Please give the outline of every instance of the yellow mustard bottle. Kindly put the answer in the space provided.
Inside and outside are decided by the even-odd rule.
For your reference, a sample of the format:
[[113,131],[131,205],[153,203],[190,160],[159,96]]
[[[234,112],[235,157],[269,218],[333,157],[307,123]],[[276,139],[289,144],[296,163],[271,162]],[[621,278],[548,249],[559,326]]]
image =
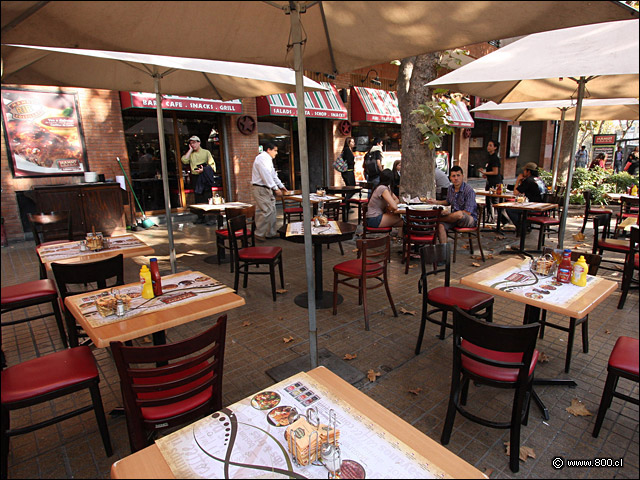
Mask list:
[[571,283],[581,287],[586,286],[587,280],[588,269],[588,265],[583,255],[581,255],[578,260],[573,264],[571,279]]
[[154,298],[153,286],[150,271],[146,265],[143,265],[140,270],[140,281],[142,286],[142,290],[141,295],[143,298],[148,299]]
[[631,191],[631,195],[636,196],[638,196],[638,186],[634,184]]

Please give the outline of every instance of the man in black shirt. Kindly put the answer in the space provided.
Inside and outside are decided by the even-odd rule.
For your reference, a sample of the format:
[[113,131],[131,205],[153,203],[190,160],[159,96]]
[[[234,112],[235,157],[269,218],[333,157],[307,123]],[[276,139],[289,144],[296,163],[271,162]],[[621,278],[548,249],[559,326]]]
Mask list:
[[[539,176],[538,167],[534,162],[529,162],[524,167],[523,171],[517,178],[514,188],[514,195],[524,195],[529,202],[542,202],[544,194],[546,190],[546,186],[543,180]],[[519,210],[511,209],[506,209],[507,214],[519,232],[521,213]]]

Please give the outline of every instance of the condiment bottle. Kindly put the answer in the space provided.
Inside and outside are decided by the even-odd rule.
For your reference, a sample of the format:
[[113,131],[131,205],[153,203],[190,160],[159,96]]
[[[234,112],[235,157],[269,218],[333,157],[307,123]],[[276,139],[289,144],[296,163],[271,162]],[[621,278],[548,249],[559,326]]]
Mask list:
[[636,196],[638,196],[638,186],[634,184],[631,190],[631,195]]
[[570,283],[571,279],[572,272],[571,255],[571,250],[565,249],[563,253],[563,258],[560,263],[557,270],[557,281],[561,283]]
[[498,184],[496,187],[496,193],[499,195],[503,194],[502,193],[502,184]]
[[120,317],[125,315],[125,308],[123,300],[120,298],[118,298],[116,302],[116,315]]
[[157,258],[150,258],[150,271],[152,284],[153,288],[153,292],[155,296],[159,296],[163,294],[162,289],[161,274],[160,276]]
[[578,260],[574,263],[572,271],[571,279],[571,283],[581,287],[586,286],[587,281],[588,265],[583,255],[581,255]]
[[142,289],[141,296],[144,298],[149,299],[154,298],[153,287],[152,283],[151,274],[147,266],[143,265],[140,271],[140,281],[142,285]]

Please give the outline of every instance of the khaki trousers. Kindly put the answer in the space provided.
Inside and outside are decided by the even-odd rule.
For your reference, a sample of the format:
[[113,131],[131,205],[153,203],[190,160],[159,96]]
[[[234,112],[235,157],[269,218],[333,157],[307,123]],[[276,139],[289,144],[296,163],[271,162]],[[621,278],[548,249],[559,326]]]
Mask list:
[[262,237],[272,237],[277,235],[276,221],[277,221],[276,201],[272,190],[266,188],[253,185],[252,188],[253,196],[256,203],[255,222],[255,235]]

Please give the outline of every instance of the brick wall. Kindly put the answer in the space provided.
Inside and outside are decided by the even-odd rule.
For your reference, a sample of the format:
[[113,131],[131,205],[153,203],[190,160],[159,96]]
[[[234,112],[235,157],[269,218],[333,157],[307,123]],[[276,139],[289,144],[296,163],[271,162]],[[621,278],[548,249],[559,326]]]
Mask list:
[[[115,156],[119,156],[128,175],[128,158],[125,144],[119,96],[117,91],[81,89],[66,89],[62,88],[61,92],[68,93],[78,92],[79,111],[84,135],[89,170],[105,175],[106,179],[115,179],[115,175],[122,175]],[[41,185],[82,183],[84,176],[45,177],[35,178],[13,178],[4,135],[2,135],[2,151],[1,156],[2,164],[0,168],[2,185],[1,214],[4,219],[8,240],[23,240],[24,234],[19,213],[16,191],[30,190],[32,186]]]
[[[230,175],[232,184],[230,189],[233,193],[233,200],[251,203],[254,203],[252,194],[251,181],[253,162],[258,153],[259,144],[257,127],[252,135],[245,135],[240,132],[237,126],[238,115],[229,115],[225,118],[229,135],[229,146],[231,169]],[[243,115],[249,115],[257,121],[257,110],[255,98],[246,98],[242,100],[243,104]]]

